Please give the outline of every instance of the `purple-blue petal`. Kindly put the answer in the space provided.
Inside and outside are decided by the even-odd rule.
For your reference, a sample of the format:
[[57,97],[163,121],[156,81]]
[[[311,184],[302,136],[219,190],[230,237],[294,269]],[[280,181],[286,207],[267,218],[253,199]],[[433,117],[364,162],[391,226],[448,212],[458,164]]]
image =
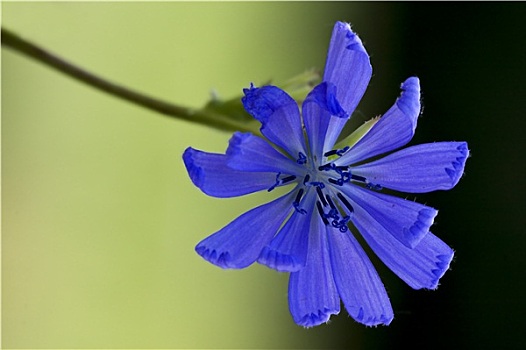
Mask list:
[[358,242],[350,232],[343,233],[327,225],[327,232],[330,250],[331,264],[335,283],[340,296],[349,314],[357,321],[368,326],[375,326],[380,324],[389,325],[394,316],[392,308],[385,288],[379,277],[377,272],[364,251],[361,247]]
[[[309,236],[311,229],[312,210],[308,210],[305,214],[295,211],[290,218],[268,245],[264,247],[258,259],[258,263],[262,264],[281,272],[293,272],[298,271],[304,267],[306,263]],[[300,206],[304,208],[314,208],[315,192],[311,191],[304,196]]]
[[266,137],[272,142],[286,151],[293,157],[297,159],[299,151],[306,155],[302,124],[299,109],[295,100],[284,91],[277,87],[268,85],[258,88],[252,86],[243,90],[245,96],[241,99],[245,110],[255,118],[262,123],[261,132]]
[[396,197],[368,190],[356,185],[348,185],[341,188],[343,193],[349,198],[351,202],[362,208],[367,212],[387,230],[392,235],[403,244],[410,248],[414,248],[424,237],[429,231],[435,217],[439,213],[436,209],[411,201]]
[[308,95],[305,100],[302,107],[303,117],[312,155],[318,159],[322,159],[324,151],[325,140],[327,133],[331,116],[347,120],[349,116],[341,106],[336,97],[336,86],[329,82],[323,82],[315,87]]
[[228,268],[239,269],[247,267],[256,261],[264,246],[269,243],[291,211],[292,207],[293,195],[290,193],[271,202],[255,208],[241,215],[222,229],[201,241],[195,248],[196,252],[209,262],[222,268]]
[[318,215],[312,215],[307,261],[306,266],[297,272],[290,273],[289,283],[289,310],[295,322],[304,327],[313,327],[327,322],[332,314],[338,314],[340,310],[340,300],[331,270],[331,265],[325,229]]
[[264,173],[248,172],[231,169],[227,164],[228,160],[227,155],[204,152],[188,147],[183,154],[183,160],[189,175],[194,185],[201,189],[205,194],[216,197],[223,198],[239,196],[270,188],[275,182],[276,173]]
[[438,190],[449,190],[457,184],[463,174],[466,160],[470,154],[466,142],[438,142],[410,147],[391,154],[379,160],[361,165],[353,168],[353,174],[360,175],[377,184],[395,190],[414,193],[420,193]]
[[384,263],[388,267],[411,287],[415,289],[436,289],[440,279],[448,269],[454,255],[453,250],[446,244],[430,232],[423,238],[417,246],[411,249],[402,244],[386,231],[384,227],[380,224],[361,208],[357,208],[352,220],[354,224],[374,252]]
[[248,133],[235,132],[229,142],[229,146],[225,154],[229,157],[228,166],[234,169],[250,172],[278,172],[291,175],[301,175],[304,171],[304,167],[300,165],[296,162],[286,157],[271,146],[268,142],[261,138]]
[[415,77],[410,77],[401,86],[402,91],[401,96],[397,99],[395,103],[381,118],[349,151],[335,162],[339,165],[350,165],[369,158],[388,152],[405,145],[412,139],[417,125],[417,119],[420,114],[420,90],[419,79]]
[[[369,57],[360,39],[351,29],[349,23],[337,22],[334,27],[329,47],[323,79],[323,81],[329,82],[335,85],[337,90],[336,98],[348,115],[352,114],[365,92],[369,83],[372,73],[372,68]],[[346,123],[346,119],[332,117],[330,121],[330,125],[325,144],[326,149],[332,148],[343,127]]]

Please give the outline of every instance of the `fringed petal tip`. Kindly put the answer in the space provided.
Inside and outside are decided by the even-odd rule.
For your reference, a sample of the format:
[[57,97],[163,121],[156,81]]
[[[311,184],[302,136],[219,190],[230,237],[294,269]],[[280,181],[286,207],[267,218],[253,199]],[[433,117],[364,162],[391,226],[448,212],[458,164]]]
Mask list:
[[279,272],[295,272],[300,270],[305,266],[305,262],[302,262],[298,259],[293,256],[287,254],[283,254],[279,252],[268,247],[264,247],[257,261],[259,263],[266,266]]
[[234,132],[234,133],[231,138],[230,138],[228,147],[226,151],[226,155],[229,156],[233,156],[237,155],[242,154],[242,146],[244,142],[252,136],[252,134],[247,132],[248,133],[238,132]]
[[404,244],[410,248],[416,247],[429,231],[429,228],[433,225],[435,216],[436,217],[438,213],[436,209],[429,207],[419,210],[416,220],[412,226],[408,228],[404,228],[403,232],[405,240],[404,239]]
[[224,269],[241,268],[245,266],[235,266],[235,264],[232,264],[232,260],[229,252],[217,252],[216,250],[207,248],[207,247],[199,243],[195,248],[195,250],[202,258],[211,263],[215,265]]
[[192,182],[197,187],[204,193],[211,196],[221,198],[228,198],[247,194],[266,189],[275,181],[275,175],[271,172],[253,172],[249,173],[230,168],[228,164],[229,160],[229,155],[210,153],[197,150],[190,147],[185,150],[183,157],[183,161]]
[[364,308],[360,307],[356,312],[350,312],[351,317],[356,321],[369,327],[374,327],[379,325],[383,325],[387,326],[391,323],[394,317],[393,313],[386,315],[382,314],[379,316],[365,316]]
[[411,119],[413,127],[413,132],[416,127],[416,121],[421,112],[420,93],[420,85],[419,78],[415,77],[410,77],[404,81],[401,85],[402,92],[400,97],[396,102],[397,107],[407,116]]
[[251,84],[250,88],[243,89],[244,97],[242,97],[242,103],[246,111],[263,124],[265,124],[270,116],[278,109],[282,108],[284,106],[296,103],[288,94],[276,86],[268,85],[258,88]]
[[190,178],[194,185],[201,189],[204,181],[204,174],[202,168],[196,165],[194,159],[194,155],[198,151],[189,146],[183,153],[183,161],[184,163]]
[[329,322],[331,315],[335,315],[339,314],[340,309],[336,310],[325,308],[322,310],[318,310],[317,313],[310,313],[294,321],[299,325],[305,328],[311,328]]
[[433,290],[437,289],[439,285],[439,281],[443,276],[449,269],[454,256],[454,251],[449,248],[450,252],[446,254],[442,254],[435,256],[436,260],[435,262],[436,268],[431,271],[436,278],[431,281],[431,283],[427,289]]
[[451,187],[453,187],[457,184],[464,173],[464,169],[466,161],[470,154],[467,143],[462,141],[457,148],[459,155],[456,160],[451,163],[451,167],[445,168],[446,172],[451,179]]
[[352,31],[351,25],[348,23],[339,21],[335,24],[333,37],[337,37],[340,33],[345,34],[346,42],[346,49],[353,51],[359,51],[367,54],[362,42],[358,35]]

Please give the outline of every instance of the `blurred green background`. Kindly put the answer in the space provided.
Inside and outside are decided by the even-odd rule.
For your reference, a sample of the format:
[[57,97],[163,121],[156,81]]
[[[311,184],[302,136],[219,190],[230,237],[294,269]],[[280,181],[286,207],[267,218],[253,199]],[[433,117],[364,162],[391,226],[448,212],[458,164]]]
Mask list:
[[199,107],[209,99],[212,89],[225,98],[235,97],[252,82],[281,81],[313,67],[322,69],[334,21],[350,21],[370,53],[375,74],[358,112],[368,117],[384,113],[399,94],[399,84],[410,75],[420,76],[425,108],[413,143],[456,140],[468,140],[472,153],[463,179],[455,190],[416,196],[418,200],[441,210],[433,231],[457,251],[456,259],[437,292],[413,291],[382,266],[378,266],[392,300],[396,318],[390,327],[366,328],[354,322],[344,310],[327,325],[307,330],[294,325],[287,308],[287,276],[258,265],[239,271],[223,271],[203,261],[194,251],[195,244],[253,206],[269,199],[266,193],[231,199],[216,199],[205,196],[190,183],[180,156],[187,146],[222,153],[231,134],[161,116],[101,93],[3,47],[2,54],[2,348],[395,348],[410,346],[468,348],[522,348],[525,343],[524,301],[525,275],[525,124],[526,8],[523,3],[490,4],[336,3],[3,3],[1,25],[77,64],[111,80],[178,104]]

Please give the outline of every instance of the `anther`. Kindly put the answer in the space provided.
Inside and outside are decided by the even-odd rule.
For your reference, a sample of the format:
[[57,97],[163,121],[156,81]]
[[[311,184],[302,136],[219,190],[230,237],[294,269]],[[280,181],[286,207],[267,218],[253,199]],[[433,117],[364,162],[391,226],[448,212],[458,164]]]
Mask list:
[[353,207],[345,197],[340,193],[338,193],[337,196],[346,208],[352,213],[354,212],[354,208]]
[[325,157],[329,157],[333,155],[337,155],[341,157],[349,148],[349,146],[347,146],[342,149],[337,149],[326,152],[324,154]]
[[329,195],[326,195],[326,199],[328,203],[331,208],[332,209],[336,209],[336,208],[334,204]]
[[308,174],[307,174],[304,179],[303,184],[305,185],[310,179],[310,175]]
[[324,212],[323,211],[322,205],[321,205],[320,201],[317,201],[316,204],[318,212],[323,221],[323,222],[325,225],[329,225],[329,223]]
[[305,155],[301,152],[299,152],[297,162],[299,164],[305,164],[307,161],[307,159]]
[[327,201],[326,201],[324,196],[320,187],[316,187],[316,191],[324,207],[328,205]]
[[292,175],[289,175],[291,176],[286,177],[281,180],[281,184],[284,184],[292,181],[296,179],[296,176]]
[[294,203],[298,203],[298,205],[303,195],[304,191],[303,189],[299,189],[298,193],[295,199]]
[[328,171],[332,169],[333,169],[334,165],[333,163],[328,163],[318,167],[318,170],[321,171]]
[[332,150],[330,151],[329,151],[325,153],[324,154],[325,157],[328,157],[336,154],[337,152],[337,150]]
[[366,183],[364,182],[366,182],[366,178],[361,176],[352,174],[351,177],[351,179],[362,182]]
[[344,185],[343,184],[343,181],[340,179],[338,179],[328,178],[328,181],[333,184],[340,186]]
[[306,210],[301,208],[299,208],[300,202],[302,198],[304,191],[304,189],[299,189],[299,190],[294,202],[293,201],[293,206],[297,212],[298,211],[301,214],[306,214]]

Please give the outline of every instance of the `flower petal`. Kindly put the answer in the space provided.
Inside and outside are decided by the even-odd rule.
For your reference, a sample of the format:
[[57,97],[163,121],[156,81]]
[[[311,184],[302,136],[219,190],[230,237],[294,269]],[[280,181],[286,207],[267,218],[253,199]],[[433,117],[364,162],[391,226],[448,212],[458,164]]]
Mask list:
[[243,195],[270,188],[275,183],[276,173],[263,173],[249,172],[234,170],[227,166],[228,157],[226,155],[204,152],[188,147],[183,154],[183,160],[189,175],[193,183],[205,193],[211,196],[223,198],[238,196]]
[[411,201],[365,189],[356,185],[350,185],[341,187],[343,193],[353,202],[358,206],[362,208],[378,222],[392,235],[407,247],[414,248],[429,231],[435,217],[439,213],[436,209]]
[[[290,218],[273,239],[262,251],[258,259],[258,263],[262,264],[281,272],[294,272],[300,270],[305,266],[307,257],[309,234],[311,231],[311,224],[312,210],[308,210],[306,214],[295,211]],[[314,191],[309,191],[304,197],[300,207],[309,208],[313,208],[315,197]]]
[[[324,74],[323,81],[330,82],[336,86],[336,96],[341,105],[346,112],[350,116],[358,104],[366,90],[372,74],[372,68],[369,57],[360,39],[351,29],[348,23],[337,22],[334,27],[329,47],[327,59]],[[330,121],[330,125],[325,144],[325,149],[331,149],[340,133],[347,120],[339,118],[332,117]]]
[[305,172],[304,167],[286,157],[271,146],[268,142],[261,138],[248,133],[235,132],[229,142],[229,146],[225,154],[229,157],[228,166],[234,169],[250,172],[280,172],[286,174],[299,176]]
[[310,146],[311,152],[316,159],[322,159],[324,148],[325,139],[330,121],[332,115],[336,118],[343,118],[346,122],[349,116],[340,105],[336,97],[336,86],[329,82],[325,82],[318,85],[309,93],[304,102],[302,108],[303,117]]
[[264,246],[268,244],[292,209],[292,192],[271,202],[255,208],[243,214],[219,231],[206,238],[197,245],[195,249],[198,254],[211,263],[223,268],[232,268],[239,269],[247,267],[256,261]]
[[290,312],[295,322],[299,325],[306,327],[313,327],[321,324],[327,322],[332,314],[338,314],[340,310],[340,300],[332,274],[325,229],[318,215],[312,215],[307,262],[306,266],[297,272],[290,273],[289,283],[289,306]]
[[245,110],[255,118],[262,123],[261,131],[264,136],[277,145],[285,150],[292,156],[297,158],[299,151],[306,155],[302,125],[299,109],[297,103],[285,92],[278,87],[269,85],[258,88],[252,86],[248,89],[243,90],[245,95],[242,100]]
[[378,223],[375,219],[361,208],[356,208],[356,212],[352,220],[368,244],[375,253],[390,269],[410,286],[415,289],[436,289],[440,279],[448,269],[454,254],[453,250],[442,241],[430,232],[426,235],[414,249],[408,248],[402,244],[386,231],[384,227]]
[[384,286],[374,267],[365,253],[353,235],[349,232],[343,233],[327,225],[327,234],[329,238],[329,243],[332,269],[335,282],[340,296],[349,314],[357,321],[368,326],[373,326],[381,324],[389,325],[394,316],[388,296]]
[[456,185],[463,173],[464,167],[469,151],[465,142],[438,142],[429,144],[423,144],[407,148],[389,155],[379,160],[359,166],[353,168],[353,174],[359,175],[376,184],[392,189],[406,192],[419,193],[450,189]]
[[335,162],[339,165],[350,165],[371,157],[391,151],[408,143],[412,138],[416,129],[417,119],[420,113],[420,90],[419,79],[415,77],[410,77],[401,86],[402,91],[401,95],[395,103],[365,135],[349,151]]

